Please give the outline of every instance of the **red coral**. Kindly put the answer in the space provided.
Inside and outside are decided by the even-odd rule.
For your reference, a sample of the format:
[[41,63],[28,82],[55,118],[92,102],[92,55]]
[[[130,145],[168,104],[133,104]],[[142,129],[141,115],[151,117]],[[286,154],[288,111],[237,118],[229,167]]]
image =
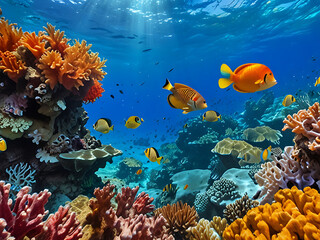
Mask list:
[[40,234],[35,237],[35,240],[79,240],[82,236],[81,230],[82,230],[78,220],[76,219],[76,215],[73,211],[70,215],[69,211],[69,207],[64,207],[60,206],[58,210],[54,215],[50,215],[44,226],[43,230]]
[[29,238],[33,237],[41,232],[43,225],[42,219],[47,213],[44,208],[44,206],[47,202],[51,194],[47,189],[37,194],[36,193],[29,195],[30,187],[24,187],[18,192],[14,207],[11,212],[12,199],[9,199],[9,195],[11,184],[6,184],[2,181],[0,181],[0,218],[2,218],[6,221],[7,225],[6,227],[8,232],[17,240],[23,239],[23,237],[28,236]]
[[86,95],[83,99],[83,102],[87,103],[90,102],[92,103],[95,102],[96,99],[102,96],[102,94],[105,90],[101,87],[102,85],[101,83],[96,80],[94,80],[94,84],[89,90]]

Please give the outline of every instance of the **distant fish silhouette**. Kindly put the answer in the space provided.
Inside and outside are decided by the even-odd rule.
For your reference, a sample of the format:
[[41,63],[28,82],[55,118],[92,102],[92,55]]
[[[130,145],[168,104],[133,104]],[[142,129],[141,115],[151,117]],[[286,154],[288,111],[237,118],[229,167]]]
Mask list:
[[158,65],[159,63],[160,62],[156,62],[155,65]]
[[134,37],[138,37],[138,35],[134,34],[133,35]]
[[114,99],[114,95],[110,95],[110,97]]
[[92,27],[89,29],[94,30],[104,31],[109,33],[113,33],[113,32],[105,28],[97,27]]
[[123,35],[114,35],[110,37],[113,38],[118,39],[123,38],[127,38]]
[[135,39],[135,37],[133,36],[129,36],[126,38],[131,39]]
[[123,91],[121,90],[118,91],[122,94],[123,94]]
[[139,41],[138,44],[142,44],[143,42],[144,41]]
[[144,85],[145,82],[143,82],[139,84],[140,86]]
[[169,72],[171,72],[175,69],[173,68],[168,71]]
[[149,49],[145,49],[141,51],[143,52],[147,52],[153,50],[150,48]]

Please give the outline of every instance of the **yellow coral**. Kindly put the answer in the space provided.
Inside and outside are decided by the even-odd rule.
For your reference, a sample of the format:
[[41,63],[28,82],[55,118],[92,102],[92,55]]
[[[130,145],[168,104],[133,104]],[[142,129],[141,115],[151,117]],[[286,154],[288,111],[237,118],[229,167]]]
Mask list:
[[23,34],[22,30],[20,27],[19,29],[14,27],[16,24],[10,24],[9,25],[8,20],[0,19],[0,51],[11,51],[15,50],[18,46],[19,45],[18,43]]
[[188,229],[189,235],[189,239],[192,240],[220,240],[220,236],[221,236],[224,230],[228,225],[227,220],[223,218],[215,216],[212,221],[209,222],[208,220],[204,219],[203,218],[198,221],[197,225]]
[[0,51],[0,55],[1,59],[0,64],[0,69],[4,70],[2,71],[6,73],[7,73],[8,77],[12,80],[17,83],[19,78],[23,76],[25,74],[26,70],[27,69],[25,65],[22,61],[17,59],[14,54],[10,53],[12,52],[6,51],[4,52]]
[[274,198],[276,202],[270,205],[268,204],[262,205],[250,210],[243,219],[238,219],[225,229],[223,236],[225,240],[237,239],[239,240],[262,239],[282,240],[283,239],[303,239],[307,240],[316,239],[320,239],[320,195],[317,190],[307,187],[303,191],[299,190],[295,186],[291,189],[280,190],[275,194]]

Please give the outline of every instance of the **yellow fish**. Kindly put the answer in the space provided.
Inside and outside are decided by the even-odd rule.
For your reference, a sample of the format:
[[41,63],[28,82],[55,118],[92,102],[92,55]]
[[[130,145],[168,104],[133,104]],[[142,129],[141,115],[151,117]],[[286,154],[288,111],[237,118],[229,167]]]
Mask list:
[[160,157],[158,152],[155,148],[151,147],[149,148],[147,148],[144,152],[147,158],[152,162],[158,162],[156,163],[160,164],[162,159],[164,158],[162,157]]
[[320,76],[316,81],[314,86],[318,86],[316,85],[320,84]]
[[186,124],[184,124],[183,128],[187,128],[188,126],[187,122]]
[[5,140],[3,139],[5,138],[0,137],[0,151],[6,151],[7,149],[7,145]]
[[162,89],[166,89],[172,92],[173,93],[168,95],[167,100],[169,104],[172,108],[175,108],[183,110],[183,114],[186,114],[192,111],[199,110],[206,108],[207,108],[207,105],[205,100],[197,91],[193,89],[188,86],[178,83],[175,83],[173,87],[172,85],[168,79],[166,79],[166,82]]
[[144,123],[144,120],[143,119],[136,116],[133,116],[129,117],[125,124],[126,127],[132,129],[134,129],[140,126],[143,121]]
[[283,106],[286,107],[290,106],[292,103],[296,101],[296,100],[293,95],[287,95],[284,99],[282,103]]
[[261,157],[260,155],[261,159],[261,160],[265,161],[270,158],[271,154],[271,150],[272,148],[270,145],[268,148],[261,152]]
[[97,131],[101,132],[102,133],[108,133],[111,129],[113,132],[114,126],[112,124],[110,119],[105,118],[101,118],[99,119],[98,119],[96,123],[93,126],[93,128]]
[[225,78],[220,78],[218,83],[220,88],[226,88],[233,83],[233,88],[237,91],[243,93],[248,93],[265,90],[273,86],[277,83],[275,79],[271,70],[266,66],[262,64],[254,63],[247,63],[236,68],[234,72],[226,64],[222,64],[220,69],[221,73]]
[[205,121],[211,122],[215,122],[219,120],[220,119],[221,121],[221,116],[218,112],[210,110],[210,111],[205,112],[202,117],[202,121],[207,120]]
[[167,184],[163,189],[163,192],[167,191],[168,192],[172,189],[172,185],[171,184]]

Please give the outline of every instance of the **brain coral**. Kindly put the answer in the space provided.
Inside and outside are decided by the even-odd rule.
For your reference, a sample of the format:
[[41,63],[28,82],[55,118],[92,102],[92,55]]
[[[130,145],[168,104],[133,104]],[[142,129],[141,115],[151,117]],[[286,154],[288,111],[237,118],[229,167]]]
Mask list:
[[320,195],[317,190],[307,187],[302,191],[297,189],[297,186],[290,189],[279,190],[275,195],[274,198],[276,202],[270,205],[270,204],[261,205],[248,211],[247,215],[242,219],[238,219],[225,229],[223,236],[225,240],[237,239],[240,240],[267,239],[279,240],[282,239],[298,239],[303,240],[320,239]]

